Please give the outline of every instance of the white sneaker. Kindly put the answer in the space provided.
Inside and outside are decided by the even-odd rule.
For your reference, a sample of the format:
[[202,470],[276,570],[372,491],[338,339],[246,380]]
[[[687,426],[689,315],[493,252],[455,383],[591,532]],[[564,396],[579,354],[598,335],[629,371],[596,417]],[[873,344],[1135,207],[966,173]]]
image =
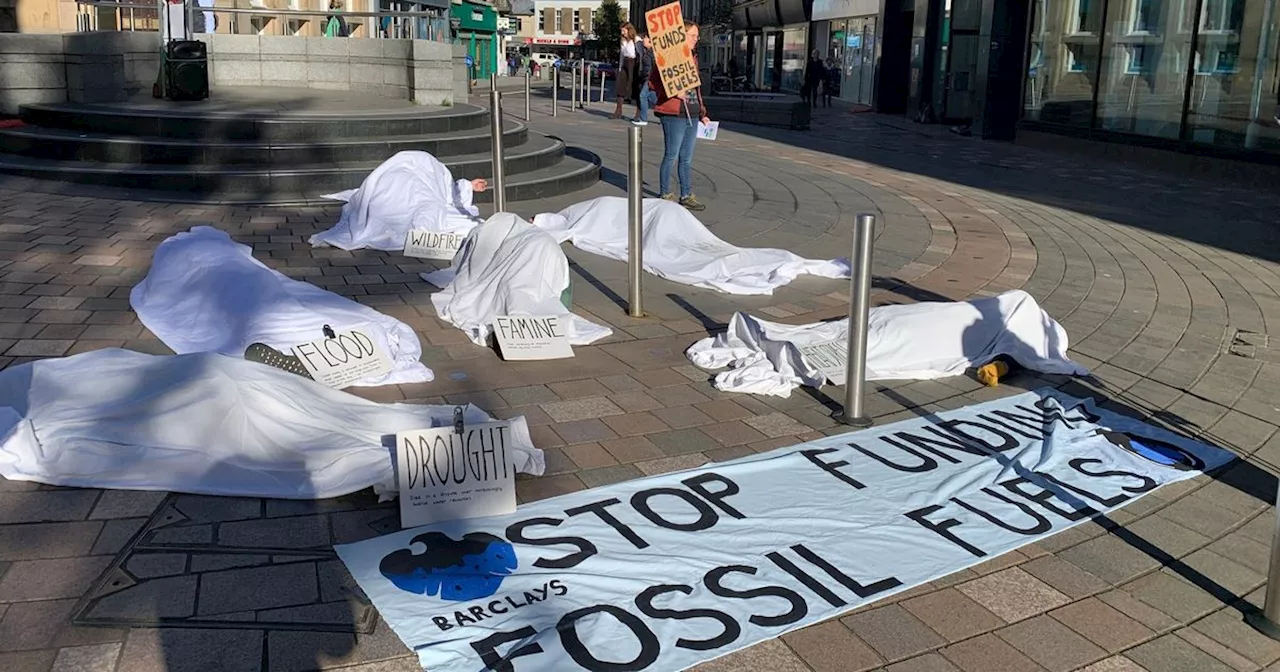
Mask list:
[[648,121],[638,120],[633,120],[631,123],[636,126],[644,126],[648,125]]

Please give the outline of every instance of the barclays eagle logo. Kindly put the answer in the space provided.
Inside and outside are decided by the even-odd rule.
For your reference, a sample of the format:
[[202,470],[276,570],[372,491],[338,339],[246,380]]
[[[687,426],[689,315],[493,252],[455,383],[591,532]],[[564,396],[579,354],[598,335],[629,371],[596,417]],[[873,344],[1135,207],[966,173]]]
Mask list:
[[488,597],[497,592],[503,581],[519,565],[512,545],[499,537],[486,533],[468,533],[459,542],[440,532],[430,532],[413,537],[411,544],[424,544],[426,551],[416,555],[409,549],[397,550],[385,556],[379,566],[380,572],[397,587],[407,592],[436,596],[448,601],[464,601]]

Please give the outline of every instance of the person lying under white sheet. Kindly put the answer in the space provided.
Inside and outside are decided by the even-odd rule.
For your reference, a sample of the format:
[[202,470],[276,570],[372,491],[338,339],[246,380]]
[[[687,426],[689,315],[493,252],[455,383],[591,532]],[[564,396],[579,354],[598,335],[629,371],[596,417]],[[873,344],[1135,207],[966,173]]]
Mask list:
[[[866,360],[867,380],[894,379],[931,379],[961,374],[968,368],[979,367],[1004,356],[1027,368],[1049,374],[1088,375],[1087,370],[1067,358],[1068,341],[1066,331],[1024,291],[1014,290],[997,296],[961,302],[934,302],[877,307],[870,310]],[[715,385],[719,390],[787,397],[797,385],[821,387],[827,379],[816,359],[823,354],[843,360],[847,351],[848,319],[801,325],[788,325],[770,322],[740,312],[734,314],[725,333],[696,342],[685,353],[695,365],[705,369],[731,368],[715,376]],[[802,353],[816,345],[819,352]]]
[[[643,199],[643,265],[647,271],[672,281],[742,295],[771,294],[774,288],[787,284],[803,273],[832,278],[848,278],[849,266],[845,259],[827,261],[805,259],[785,250],[762,248],[741,248],[721,240],[684,207],[662,199]],[[533,223],[563,242],[568,240],[582,250],[619,260],[628,259],[628,222],[627,199],[620,197],[601,197],[573,205],[558,213],[547,213],[536,216]]]
[[611,329],[588,321],[570,313],[563,300],[570,283],[568,262],[558,242],[551,236],[511,213],[497,213],[471,231],[454,257],[451,268],[420,275],[424,280],[443,289],[430,297],[439,317],[464,331],[474,344],[485,345],[492,330],[492,324],[496,315],[544,316],[567,316],[569,342],[574,345],[585,345],[610,335]]
[[[455,407],[371,402],[275,368],[213,353],[159,356],[107,348],[65,358],[40,360],[0,370],[0,474],[8,479],[78,487],[167,491],[214,495],[309,499],[335,497],[372,487],[382,495],[396,492],[391,448],[386,443],[397,432],[452,425]],[[513,419],[509,456],[516,471],[540,476],[544,468],[544,454],[532,445],[525,419]],[[491,420],[483,411],[469,404],[464,410],[464,423],[475,424]]]
[[225,231],[202,226],[166,239],[157,248],[147,276],[131,291],[130,302],[142,323],[177,354],[216,352],[241,358],[253,344],[262,344],[286,353],[295,346],[325,337],[325,325],[338,332],[362,326],[392,361],[392,371],[384,375],[368,375],[355,382],[356,387],[431,381],[434,374],[420,361],[422,353],[419,338],[410,326],[376,310],[306,282],[291,279],[253,259],[251,247],[233,242]]
[[448,167],[425,151],[402,151],[385,161],[367,176],[359,188],[324,196],[333,200],[345,201],[339,221],[332,229],[312,236],[309,242],[315,247],[330,246],[348,250],[367,248],[388,251],[403,251],[409,231],[422,230],[444,233],[464,233],[479,223],[478,210],[473,203],[473,194],[487,189],[486,179],[454,180]]

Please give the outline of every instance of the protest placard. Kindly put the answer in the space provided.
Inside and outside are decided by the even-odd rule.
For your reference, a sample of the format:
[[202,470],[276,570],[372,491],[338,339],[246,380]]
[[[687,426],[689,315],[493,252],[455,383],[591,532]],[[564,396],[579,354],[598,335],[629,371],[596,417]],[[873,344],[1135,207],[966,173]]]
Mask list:
[[655,65],[658,69],[663,86],[668,95],[673,97],[698,88],[701,84],[698,69],[685,35],[684,20],[680,3],[674,2],[646,12],[645,18],[654,53]]
[[713,121],[706,123],[699,121],[697,129],[697,137],[704,140],[713,141],[717,139],[719,126],[719,122]]
[[393,363],[388,354],[370,334],[371,330],[366,327],[357,327],[349,330],[336,332],[332,337],[328,336],[292,347],[292,352],[299,360],[316,381],[333,388],[342,389],[363,378],[384,376],[392,371]]
[[555,359],[574,357],[562,316],[495,316],[493,326],[503,360],[509,361]]
[[401,432],[396,435],[396,463],[402,528],[411,528],[436,522],[513,513],[516,509],[514,470],[507,454],[511,427],[509,422],[493,422],[464,426],[460,434],[454,427],[449,427]]
[[817,369],[834,385],[844,385],[847,377],[847,368],[848,346],[846,341],[839,340],[825,342],[799,348],[800,353],[805,362]]
[[446,233],[423,230],[411,230],[407,233],[404,251],[404,256],[437,260],[452,260],[468,234],[462,233]]

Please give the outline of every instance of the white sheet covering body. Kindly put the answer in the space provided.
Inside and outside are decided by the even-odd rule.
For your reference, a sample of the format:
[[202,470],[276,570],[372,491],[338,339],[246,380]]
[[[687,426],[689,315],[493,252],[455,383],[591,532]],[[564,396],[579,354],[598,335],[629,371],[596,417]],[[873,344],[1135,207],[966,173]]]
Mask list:
[[[661,199],[644,199],[643,265],[649,272],[675,282],[742,295],[771,294],[774,288],[787,284],[803,273],[832,278],[849,277],[848,260],[821,261],[805,259],[785,250],[762,248],[740,248],[717,238],[692,214],[679,204]],[[628,259],[628,224],[627,199],[619,197],[601,197],[573,205],[558,213],[540,214],[533,223],[563,242],[567,240],[582,250],[619,260]]]
[[325,198],[346,201],[339,221],[332,229],[312,236],[309,242],[314,246],[330,246],[348,250],[367,248],[389,251],[403,251],[409,230],[425,230],[447,233],[464,233],[479,223],[478,210],[473,204],[472,186],[469,180],[454,180],[448,168],[429,153],[420,151],[403,151],[394,155],[371,172],[358,189],[326,195]]
[[[1068,340],[1065,330],[1024,291],[1014,290],[997,296],[962,302],[934,302],[877,307],[870,310],[867,352],[867,379],[931,379],[961,374],[969,368],[986,364],[1000,355],[1007,355],[1026,368],[1050,374],[1087,375],[1088,370],[1067,359]],[[846,343],[849,319],[801,325],[788,325],[770,322],[740,312],[732,316],[727,332],[695,342],[686,353],[694,364],[705,369],[732,368],[717,375],[714,383],[720,390],[787,397],[797,385],[821,387],[826,377],[803,358],[799,348],[831,342]]]
[[[156,356],[109,348],[61,359],[45,359],[0,371],[0,473],[6,478],[66,486],[186,492],[204,494],[306,499],[335,497],[372,486],[381,492],[395,492],[390,448],[395,432],[450,425],[454,406],[374,403],[270,367],[212,353],[170,356]],[[523,417],[512,424],[514,466],[518,471],[541,475],[544,465],[542,452],[533,446]],[[490,419],[483,411],[468,405],[464,419],[473,424]]]
[[430,296],[439,317],[463,330],[474,344],[485,345],[492,330],[492,323],[496,315],[550,316],[562,315],[567,317],[569,341],[574,345],[585,345],[610,335],[612,330],[572,314],[561,302],[561,296],[570,284],[568,262],[558,242],[551,236],[512,213],[497,213],[470,233],[455,256],[450,268],[420,275],[424,280],[443,289]]
[[169,238],[158,246],[148,276],[131,291],[130,302],[143,324],[177,354],[212,352],[241,357],[248,346],[258,341],[286,352],[296,345],[323,337],[324,324],[338,331],[365,325],[395,365],[388,375],[361,379],[354,385],[367,386],[431,381],[434,375],[421,361],[421,343],[411,327],[389,316],[311,284],[289,278],[254,259],[250,247],[236,243],[222,230],[201,226]]

